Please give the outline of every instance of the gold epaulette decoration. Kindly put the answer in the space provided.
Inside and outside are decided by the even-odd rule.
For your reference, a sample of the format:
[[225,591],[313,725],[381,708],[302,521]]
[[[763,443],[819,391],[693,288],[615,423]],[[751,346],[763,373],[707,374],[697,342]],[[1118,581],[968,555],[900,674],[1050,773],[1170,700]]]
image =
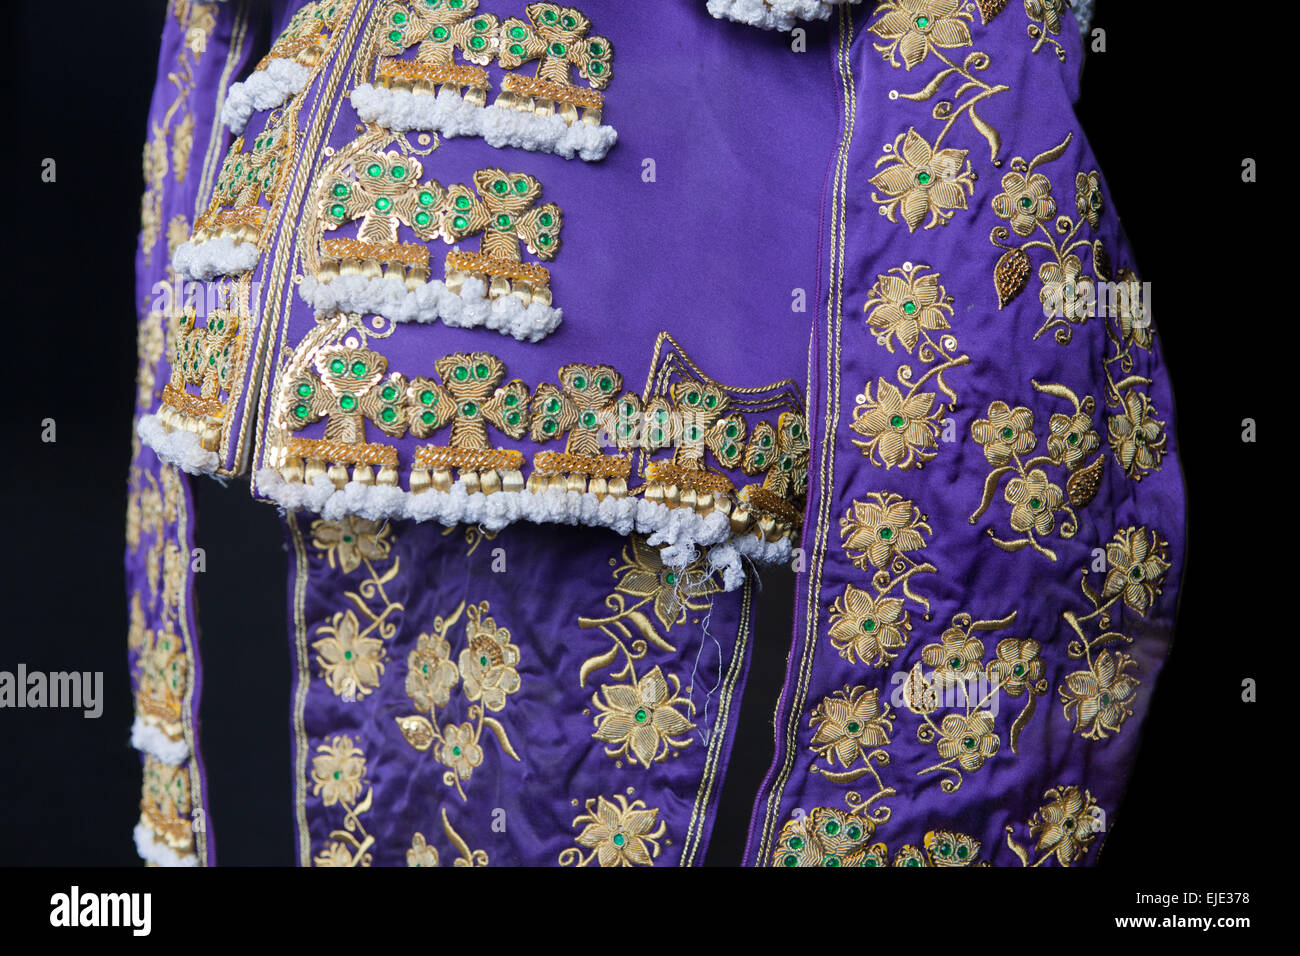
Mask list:
[[[356,342],[366,333],[359,317],[338,316],[324,334],[344,342],[312,346],[292,358],[275,409],[275,427],[287,436],[273,441],[267,462],[289,483],[309,482],[324,473],[340,488],[350,479],[345,465],[355,465],[351,480],[393,486],[398,485],[398,453],[392,445],[368,443],[365,430],[375,427],[392,438],[445,436],[440,442],[416,447],[410,467],[409,492],[450,492],[455,483],[471,494],[571,492],[621,499],[634,496],[675,508],[728,515],[733,532],[772,541],[790,536],[802,517],[796,502],[806,492],[807,442],[804,415],[783,410],[774,425],[764,420],[749,428],[742,413],[796,408],[799,397],[791,382],[760,389],[731,389],[704,377],[665,334],[656,350],[656,369],[645,397],[624,390],[624,377],[611,366],[573,363],[558,369],[559,384],[543,383],[532,389],[519,379],[507,381],[504,362],[488,352],[454,353],[433,361],[433,376],[389,373],[385,356]],[[491,444],[489,428],[517,442],[526,436],[537,444],[564,440],[564,450],[538,450],[525,482],[525,453]],[[719,466],[765,477],[740,491]],[[324,420],[324,439],[287,437]],[[650,455],[671,449],[671,457],[650,461]],[[661,364],[664,343],[673,345]],[[643,483],[629,490],[634,475]]]

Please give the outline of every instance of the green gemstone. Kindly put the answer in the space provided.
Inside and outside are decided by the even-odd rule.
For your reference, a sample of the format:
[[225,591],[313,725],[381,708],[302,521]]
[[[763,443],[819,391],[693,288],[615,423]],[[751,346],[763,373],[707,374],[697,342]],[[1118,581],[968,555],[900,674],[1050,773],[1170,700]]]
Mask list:
[[463,382],[468,380],[469,376],[469,369],[464,366],[458,366],[453,373],[457,381]]
[[545,10],[542,15],[544,20],[548,22],[555,22],[557,18],[557,14],[552,10]]
[[852,824],[846,832],[849,838],[853,840],[856,840],[860,838],[862,833],[861,828],[855,824]]
[[578,390],[584,390],[587,386],[587,381],[583,375],[577,375],[572,379],[573,387]]
[[341,204],[334,204],[330,210],[331,216],[337,219],[342,219],[345,217],[346,211],[345,207]]
[[436,403],[436,395],[430,390],[424,390],[419,396],[421,404],[432,405]]
[[830,820],[825,827],[825,831],[828,835],[835,836],[839,831],[840,827],[838,821]]
[[557,423],[553,420],[549,419],[544,421],[543,426],[543,431],[547,434],[553,434],[557,429]]
[[452,749],[453,755],[457,757],[461,755],[462,751],[459,746],[454,746]]
[[1034,200],[1030,197],[1026,196],[1021,198],[1020,203],[1021,207],[1027,210],[1032,208],[1034,205]]
[[422,226],[427,226],[429,223],[431,218],[428,213],[421,211],[416,214],[414,218],[417,225]]
[[553,240],[549,234],[541,234],[538,238],[539,244],[543,246],[548,246],[552,244]]
[[762,467],[765,463],[766,459],[763,454],[760,453],[755,456],[754,462],[757,467]]
[[1009,427],[1005,427],[1002,431],[1002,438],[1005,440],[1011,440],[1014,436],[1014,430]]
[[490,368],[484,364],[480,364],[475,367],[475,376],[480,380],[485,379],[490,375]]
[[400,179],[404,178],[406,174],[406,170],[404,166],[399,165],[393,167],[391,171],[391,176],[395,179]]
[[344,373],[346,366],[343,360],[335,358],[330,364],[330,371],[334,374],[338,375]]
[[923,171],[917,175],[917,182],[922,185],[928,185],[932,180],[931,174]]
[[503,214],[496,217],[495,222],[497,229],[502,230],[508,230],[512,224],[511,218],[507,215]]
[[1143,578],[1144,574],[1143,568],[1139,565],[1136,565],[1130,569],[1129,575],[1133,580],[1138,581]]
[[952,852],[952,847],[950,843],[945,843],[939,848],[940,855],[945,856],[950,856]]
[[592,56],[599,57],[603,56],[605,51],[602,45],[597,43],[591,43],[589,46],[589,51]]
[[563,26],[568,29],[573,29],[577,23],[576,19],[570,15],[565,15],[561,21]]
[[443,26],[433,28],[432,35],[435,40],[441,41],[446,39],[449,35],[449,31]]
[[613,390],[614,384],[612,379],[607,376],[602,376],[597,383],[600,390],[607,393]]
[[1040,499],[1036,497],[1030,499],[1029,504],[1032,510],[1040,510],[1042,506],[1042,503]]
[[886,541],[891,540],[894,535],[893,529],[888,527],[883,527],[879,530],[878,534],[881,539]]
[[850,734],[856,734],[860,731],[861,727],[859,723],[855,721],[850,721],[847,725],[847,729]]
[[544,404],[544,411],[549,414],[557,414],[560,409],[560,401],[556,398],[553,397]]
[[639,723],[643,723],[647,720],[648,716],[644,709],[639,709],[635,714],[635,720]]
[[303,398],[310,397],[313,392],[313,387],[308,383],[301,383],[297,389],[298,394]]
[[520,195],[524,195],[528,191],[529,185],[527,181],[523,179],[515,180],[514,187],[515,191]]
[[923,15],[916,18],[915,22],[917,27],[923,30],[929,27],[931,22],[929,18]]
[[1101,697],[1101,702],[1103,706],[1109,706],[1110,702],[1110,696],[1107,694],[1103,694]]
[[427,425],[432,425],[435,420],[434,414],[430,412],[426,412],[421,415],[422,422]]
[[1025,672],[1025,668],[1022,664],[1018,664],[1013,667],[1012,671],[1014,676],[1019,677],[1023,676]]
[[511,44],[509,47],[509,52],[518,57],[522,57],[524,55],[525,51],[523,46],[519,44]]
[[503,180],[495,180],[491,187],[494,192],[499,195],[504,195],[508,193],[509,187],[507,183]]
[[395,12],[392,18],[392,22],[399,25],[405,22],[407,18],[405,13],[399,12]]
[[676,576],[674,572],[669,572],[665,574],[665,582],[671,586],[675,585],[676,581]]
[[379,178],[382,174],[382,167],[377,163],[372,163],[367,169],[367,174],[373,178]]
[[1077,445],[1080,439],[1077,433],[1072,432],[1067,436],[1067,440],[1068,444],[1072,445]]
[[353,375],[358,378],[362,377],[366,374],[367,368],[363,362],[359,361],[353,363],[351,370]]
[[541,225],[545,227],[550,227],[554,222],[554,217],[549,212],[545,212],[540,215],[538,220]]
[[950,659],[949,664],[952,668],[957,669],[962,666],[962,662],[960,658],[954,657]]
[[481,656],[479,660],[481,666],[486,667],[488,664],[488,658],[485,656]]
[[395,400],[397,395],[396,389],[392,386],[388,385],[381,390],[381,395],[385,401],[389,401],[390,402]]
[[567,51],[565,46],[558,42],[556,42],[551,44],[549,49],[551,54],[556,57],[564,57]]
[[350,194],[350,189],[346,184],[338,183],[333,187],[333,192],[336,197],[345,198]]
[[626,837],[623,834],[619,833],[614,835],[612,841],[616,846],[621,847],[625,845],[626,841]]
[[381,213],[386,213],[392,206],[391,200],[386,197],[380,197],[376,200],[375,207]]
[[467,228],[469,224],[467,219],[462,216],[456,216],[453,220],[453,227],[458,230],[463,230]]
[[457,196],[455,200],[455,204],[458,209],[465,210],[469,209],[471,205],[471,201],[469,197],[463,194]]
[[863,632],[872,633],[878,628],[878,622],[874,619],[868,618],[863,621],[862,626]]
[[387,423],[392,423],[396,417],[396,412],[391,408],[386,408],[382,411],[381,416],[382,420]]
[[802,849],[804,845],[804,842],[801,837],[796,836],[789,839],[789,847],[796,850]]
[[895,414],[890,418],[890,425],[895,428],[902,428],[905,426],[906,422],[905,418],[901,415]]
[[476,50],[482,50],[486,45],[486,40],[480,36],[475,36],[470,38],[469,43],[470,47]]
[[917,311],[917,307],[914,301],[908,300],[902,306],[904,312],[909,315],[914,315]]
[[589,429],[594,428],[597,423],[597,419],[595,413],[591,411],[587,411],[582,414],[580,421],[583,427]]
[[974,749],[976,745],[976,740],[972,737],[966,737],[963,741],[963,745],[968,749]]
[[308,407],[300,404],[294,410],[295,416],[300,419],[304,419],[308,417],[309,413]]
[[526,37],[527,32],[522,26],[513,26],[509,32],[510,36],[515,39],[522,39]]
[[956,853],[959,858],[964,859],[969,855],[969,848],[964,845],[958,847]]
[[520,416],[518,412],[511,412],[506,415],[506,420],[508,424],[513,425],[519,424]]
[[355,397],[351,395],[345,395],[340,398],[339,405],[346,412],[350,412],[354,410],[357,404],[357,401]]
[[480,32],[487,30],[489,25],[487,20],[479,19],[472,22],[473,29]]
[[726,437],[734,439],[739,435],[739,429],[737,425],[733,423],[728,425],[725,430]]
[[466,402],[462,404],[460,411],[467,417],[473,417],[477,415],[479,410],[477,404],[473,402]]
[[831,855],[827,857],[824,862],[824,866],[834,868],[840,867],[841,863],[839,857]]

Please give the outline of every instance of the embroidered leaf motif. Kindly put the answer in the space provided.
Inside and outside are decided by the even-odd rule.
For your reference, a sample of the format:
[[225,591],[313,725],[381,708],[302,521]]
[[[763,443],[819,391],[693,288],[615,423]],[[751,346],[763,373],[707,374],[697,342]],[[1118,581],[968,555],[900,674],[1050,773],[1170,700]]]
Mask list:
[[917,662],[910,672],[904,684],[904,702],[908,709],[917,715],[924,715],[932,713],[938,709],[937,692],[924,675],[922,662]]
[[1031,172],[1039,166],[1053,161],[1063,155],[1071,142],[1073,134],[1072,132],[1067,134],[1064,140],[1056,146],[1036,156],[1030,163],[1027,172]]
[[492,731],[496,737],[503,751],[509,756],[518,761],[521,759],[513,747],[503,726],[499,721],[492,717],[485,716],[483,719],[483,725]]
[[1093,501],[1099,491],[1105,459],[1099,456],[1093,463],[1071,475],[1066,484],[1066,490],[1071,504],[1079,509],[1085,507]]
[[619,651],[618,645],[614,645],[605,653],[591,657],[581,667],[579,675],[579,687],[585,687],[587,678],[595,671],[603,669],[611,665],[617,658]]
[[995,287],[997,292],[999,310],[1011,302],[1025,288],[1031,269],[1029,256],[1020,249],[1013,249],[1005,252],[999,259],[994,271]]
[[985,138],[989,144],[991,152],[991,159],[996,161],[1000,151],[1002,139],[999,131],[977,114],[973,105],[969,110],[969,116],[974,126]]
[[435,738],[435,731],[429,720],[419,715],[411,715],[403,717],[395,718],[407,742],[418,751],[427,751],[433,743]]
[[1021,732],[1033,715],[1036,707],[1036,694],[1031,690],[1025,706],[1012,724],[1009,735],[1009,742],[1012,752],[1018,754],[1017,745]]

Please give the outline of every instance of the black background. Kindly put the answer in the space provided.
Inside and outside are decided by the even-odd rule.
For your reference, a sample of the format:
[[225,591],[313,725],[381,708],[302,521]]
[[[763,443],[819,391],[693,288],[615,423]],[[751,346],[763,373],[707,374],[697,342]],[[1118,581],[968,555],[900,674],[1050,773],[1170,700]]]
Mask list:
[[[106,712],[97,722],[63,711],[0,711],[0,865],[140,865],[131,842],[141,788],[138,759],[128,744],[132,707],[126,667],[123,532],[136,358],[133,259],[139,220],[142,148],[165,2],[66,0],[57,6],[28,1],[11,11],[2,275],[4,364],[0,539],[0,669],[103,671]],[[1274,134],[1265,135],[1264,58],[1253,58],[1242,37],[1215,36],[1190,5],[1099,0],[1096,25],[1106,29],[1108,50],[1088,57],[1079,112],[1136,252],[1140,274],[1159,289],[1157,323],[1176,392],[1181,458],[1189,489],[1190,549],[1174,652],[1157,685],[1136,769],[1099,861],[1106,870],[1228,876],[1263,852],[1272,820],[1260,811],[1288,807],[1264,776],[1267,729],[1262,707],[1241,702],[1242,678],[1263,679],[1262,664],[1279,658],[1276,606],[1287,598],[1273,556],[1286,497],[1259,456],[1277,437],[1264,382],[1291,338],[1280,305],[1288,277],[1276,275],[1268,225],[1284,215],[1282,187],[1271,185]],[[250,501],[244,488],[197,480],[198,534],[209,568],[198,580],[205,681],[203,733],[215,833],[223,864],[293,864],[288,716],[290,671],[283,585],[287,562],[275,511]],[[733,864],[740,857],[751,801],[772,754],[772,715],[789,645],[793,577],[771,574],[760,599],[756,657],[708,863]],[[1241,162],[1258,159],[1262,183],[1242,184]],[[1241,443],[1241,421],[1257,420],[1261,444]],[[57,182],[40,181],[43,158],[57,159]],[[57,420],[57,443],[39,439],[44,418]]]

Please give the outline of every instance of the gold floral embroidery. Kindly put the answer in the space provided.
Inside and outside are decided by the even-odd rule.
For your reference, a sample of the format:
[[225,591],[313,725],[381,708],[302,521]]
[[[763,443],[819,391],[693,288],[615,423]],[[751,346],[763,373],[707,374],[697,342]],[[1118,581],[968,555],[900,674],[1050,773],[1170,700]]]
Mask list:
[[[919,468],[935,457],[945,413],[956,407],[957,395],[944,380],[944,372],[970,363],[969,355],[957,354],[957,338],[950,333],[932,337],[930,333],[949,329],[954,302],[939,283],[938,273],[926,274],[929,266],[907,264],[878,276],[866,304],[868,326],[874,331],[878,343],[893,353],[896,344],[928,366],[921,378],[914,381],[911,364],[898,367],[897,379],[906,392],[882,378],[878,379],[874,399],[869,381],[858,399],[851,428],[867,440],[854,442],[873,464],[904,469]],[[937,393],[920,390],[930,379],[948,399],[948,405],[936,405]]]
[[[403,687],[419,712],[395,718],[406,741],[419,752],[431,751],[433,757],[447,768],[442,776],[445,785],[456,788],[463,801],[467,799],[464,786],[484,759],[482,743],[484,729],[491,731],[502,751],[517,762],[520,758],[500,721],[486,713],[503,711],[509,698],[522,687],[518,669],[520,652],[507,628],[498,626],[487,614],[490,605],[486,601],[467,607],[463,601],[447,618],[434,617],[432,634],[421,635],[407,659],[408,673]],[[465,721],[437,724],[438,709],[447,707],[457,683],[461,685],[465,699],[470,702]],[[464,612],[466,616],[466,643],[455,666],[451,664],[451,648],[446,636]]]
[[1062,44],[1053,38],[1061,33],[1061,18],[1066,12],[1066,0],[1025,0],[1025,11],[1029,19],[1028,34],[1035,42],[1031,52],[1036,54],[1047,43],[1053,47],[1060,62],[1066,62],[1067,54]]
[[373,858],[370,849],[375,842],[360,818],[371,808],[373,793],[366,778],[367,766],[364,752],[350,735],[334,735],[329,741],[318,746],[311,773],[313,795],[320,797],[325,807],[339,806],[344,812],[343,828],[331,831],[327,845],[314,859],[315,866],[370,866]]
[[345,515],[338,521],[316,519],[311,526],[312,544],[326,558],[330,566],[348,575],[364,567],[366,574],[354,590],[345,590],[344,594],[355,608],[335,613],[329,623],[317,627],[318,640],[312,643],[318,664],[329,688],[347,702],[366,697],[378,687],[385,668],[386,655],[385,642],[396,636],[396,625],[389,617],[403,610],[403,605],[389,598],[386,588],[400,573],[400,557],[393,556],[391,565],[385,568],[375,566],[391,557],[390,525]]
[[[978,419],[971,424],[971,435],[992,467],[985,481],[982,500],[969,519],[972,526],[989,509],[1002,478],[1012,474],[1004,489],[1004,499],[1011,507],[1009,522],[1013,530],[1023,537],[1007,540],[997,537],[992,528],[986,530],[991,540],[1002,550],[1017,551],[1029,546],[1053,562],[1058,555],[1040,541],[1058,530],[1063,539],[1071,539],[1078,531],[1077,509],[1089,505],[1099,489],[1105,459],[1100,455],[1085,466],[1086,459],[1100,447],[1100,439],[1093,425],[1094,397],[1080,397],[1062,384],[1031,382],[1036,390],[1070,402],[1074,409],[1068,414],[1051,415],[1045,455],[1026,457],[1038,447],[1033,411],[1023,405],[1012,408],[999,399],[990,404],[986,418]],[[1051,481],[1043,466],[1064,467],[1067,475],[1064,487]],[[1065,516],[1058,526],[1057,513]]]
[[147,753],[144,764],[141,809],[141,822],[157,837],[174,850],[186,854],[193,853],[194,842],[191,819],[192,805],[188,767],[172,766]]
[[1037,867],[1054,856],[1060,866],[1068,867],[1080,860],[1088,851],[1102,829],[1103,813],[1090,792],[1076,785],[1062,785],[1046,790],[1044,797],[1048,802],[1033,815],[1028,823],[1030,839],[1035,841],[1034,851],[1042,854],[1035,862],[1030,863],[1030,852],[1013,839],[1014,828],[1009,825],[1005,828],[1007,845],[1017,856],[1023,865]]
[[[1066,719],[1073,721],[1073,730],[1087,739],[1100,739],[1121,731],[1124,723],[1133,713],[1133,701],[1141,682],[1128,672],[1136,668],[1136,662],[1123,652],[1100,649],[1116,643],[1132,643],[1132,638],[1113,628],[1112,608],[1121,603],[1144,618],[1162,589],[1165,574],[1169,569],[1166,541],[1157,533],[1142,527],[1132,527],[1118,531],[1106,548],[1107,573],[1100,592],[1095,591],[1088,585],[1088,570],[1084,571],[1079,585],[1094,609],[1081,617],[1068,610],[1061,615],[1078,637],[1070,642],[1066,652],[1071,659],[1084,661],[1087,669],[1070,673],[1058,690]],[[1083,626],[1094,619],[1101,633],[1090,639]]]
[[881,214],[893,222],[899,221],[900,214],[911,233],[924,222],[927,229],[948,224],[954,211],[967,209],[967,195],[973,195],[975,176],[965,150],[941,148],[926,141],[913,129],[899,135],[876,162],[876,168],[881,170],[869,180],[878,192],[872,192],[872,200],[879,205]]
[[[445,807],[441,812],[444,832],[460,854],[452,863],[453,867],[486,867],[490,861],[485,850],[471,850],[468,844],[451,825]],[[406,851],[407,867],[438,867],[440,858],[437,849],[428,843],[422,833],[417,832],[413,835],[411,848]]]
[[[956,792],[962,785],[964,773],[975,772],[1001,750],[1002,737],[996,725],[996,699],[1003,691],[1011,698],[1027,697],[1025,705],[1012,723],[1008,733],[1011,752],[1016,753],[1020,735],[1035,711],[1037,697],[1049,692],[1038,640],[1007,638],[998,643],[994,657],[985,663],[985,644],[973,634],[1004,629],[1016,621],[1016,611],[1001,620],[974,620],[968,613],[957,614],[939,640],[922,649],[922,660],[914,666],[903,688],[907,708],[923,718],[916,737],[921,743],[934,743],[941,762],[917,772],[919,776],[942,771],[946,776],[940,787],[946,793]],[[937,724],[932,716],[944,707],[959,707],[961,712],[945,714]],[[926,676],[923,665],[932,669]]]
[[629,801],[621,794],[615,794],[612,800],[600,796],[586,800],[584,812],[573,820],[573,827],[584,826],[575,839],[578,845],[560,852],[559,863],[563,866],[587,866],[596,861],[600,867],[653,866],[653,860],[661,853],[660,842],[666,832],[666,824],[658,819],[659,810],[647,807],[641,799]]
[[636,664],[644,659],[650,646],[674,654],[676,650],[643,609],[651,609],[665,632],[686,621],[689,612],[708,612],[714,596],[721,588],[716,576],[708,569],[705,555],[684,568],[667,567],[661,561],[658,550],[648,545],[644,535],[632,535],[622,552],[622,564],[611,559],[617,584],[604,603],[614,613],[604,618],[578,617],[581,629],[599,629],[611,643],[609,649],[586,659],[579,669],[579,685],[584,687],[595,672],[612,667],[621,659],[624,665],[610,673],[611,683],[603,683],[592,697],[594,738],[606,744],[605,753],[619,762],[624,758],[647,769],[652,762],[663,761],[691,743],[687,735],[695,726],[686,715],[695,713],[689,686],[684,697],[680,678],[657,667],[640,676]]
[[[873,45],[895,69],[901,64],[908,72],[932,56],[943,66],[921,90],[896,95],[913,102],[925,102],[934,97],[950,78],[960,82],[951,100],[939,100],[932,109],[933,118],[945,123],[933,146],[935,151],[960,116],[967,115],[973,126],[988,142],[992,159],[997,166],[1001,134],[976,112],[976,105],[1010,88],[1003,84],[989,84],[977,76],[990,68],[991,58],[979,50],[968,53],[960,65],[943,51],[972,46],[972,40],[968,24],[974,19],[971,5],[963,0],[883,0],[877,5],[880,14],[867,29],[885,42]],[[966,209],[962,196],[962,205],[940,201],[943,206]],[[911,230],[915,228],[911,218],[905,216]]]
[[[872,763],[888,764],[888,755],[884,749],[890,742],[893,715],[889,703],[881,701],[879,689],[845,685],[844,689],[824,698],[810,713],[810,726],[815,730],[809,747],[832,768],[837,760],[843,772],[833,771],[814,765],[812,772],[821,774],[834,783],[850,783],[873,772]],[[863,766],[856,766],[860,760]]]
[[[607,87],[612,78],[612,46],[607,38],[590,33],[592,22],[575,8],[544,2],[530,4],[525,8],[528,22],[511,17],[501,24],[500,65],[511,71],[532,60],[539,61],[535,78],[511,73],[502,81],[503,92],[495,105],[524,111],[555,112],[571,125],[579,120],[578,107],[583,108],[581,122],[597,126],[601,120],[603,96],[599,91]],[[572,72],[575,68],[592,89],[576,88],[572,82]]]
[[885,843],[867,844],[874,834],[874,827],[853,814],[831,808],[816,808],[810,814],[788,821],[783,827],[774,850],[771,865],[789,867],[844,867],[989,866],[978,859],[982,844],[967,835],[947,830],[926,832],[923,843],[924,851],[910,845],[901,846],[891,861]]
[[[871,493],[865,501],[854,501],[841,522],[842,545],[855,566],[865,571],[875,567],[869,592],[847,583],[844,592],[833,600],[830,611],[830,640],[846,661],[856,659],[873,667],[882,667],[897,657],[897,650],[906,645],[911,626],[903,597],[922,605],[928,614],[929,600],[911,591],[911,579],[915,574],[936,572],[934,565],[913,559],[909,552],[925,548],[925,535],[931,531],[925,517],[913,503],[891,493]],[[899,587],[904,597],[893,596],[894,589]]]

